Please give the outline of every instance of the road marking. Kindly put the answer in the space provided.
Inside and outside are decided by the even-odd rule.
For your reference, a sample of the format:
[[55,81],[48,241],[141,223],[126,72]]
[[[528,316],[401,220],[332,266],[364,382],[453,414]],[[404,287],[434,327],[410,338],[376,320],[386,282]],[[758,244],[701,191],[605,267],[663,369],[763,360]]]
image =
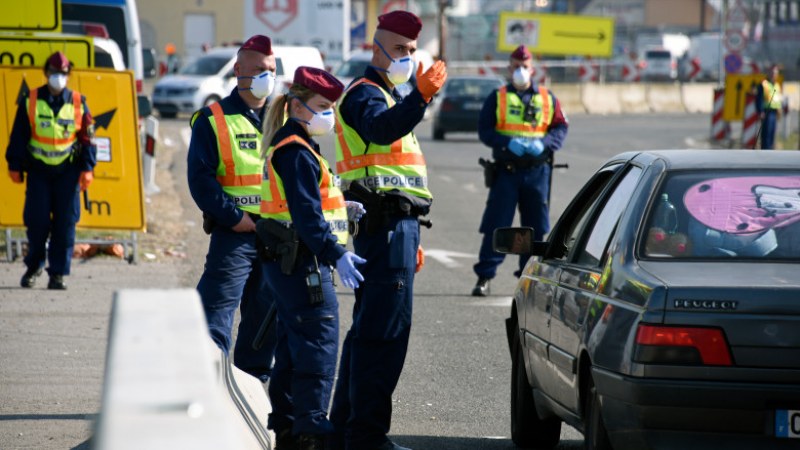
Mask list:
[[489,297],[485,299],[472,302],[471,304],[474,306],[504,307],[510,307],[512,303],[512,297],[495,297],[493,298]]
[[472,193],[476,193],[478,191],[476,185],[473,183],[469,183],[463,186],[464,191],[465,190]]
[[426,257],[430,257],[448,268],[455,268],[460,267],[463,265],[452,258],[464,258],[477,259],[477,255],[441,249],[426,249],[424,251]]
[[441,179],[448,182],[453,182],[453,178],[447,175],[440,174],[439,177]]

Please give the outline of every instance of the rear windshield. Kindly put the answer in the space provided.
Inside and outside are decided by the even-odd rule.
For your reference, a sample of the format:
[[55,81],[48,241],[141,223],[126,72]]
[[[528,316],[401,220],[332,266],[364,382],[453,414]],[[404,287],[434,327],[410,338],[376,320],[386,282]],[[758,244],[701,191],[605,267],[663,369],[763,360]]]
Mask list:
[[367,67],[370,63],[370,60],[350,60],[345,62],[337,69],[335,74],[337,77],[348,78],[352,78],[359,77],[363,75]]
[[181,68],[180,73],[187,75],[215,75],[220,72],[220,71],[231,58],[232,57],[220,56],[203,56],[189,63]]
[[650,258],[707,259],[761,259],[800,260],[800,174],[796,172],[745,172],[722,171],[697,173],[686,172],[673,174],[666,179],[648,211],[641,253]]
[[670,59],[672,54],[668,51],[647,51],[646,54],[646,59]]
[[502,84],[499,80],[489,79],[452,79],[447,84],[445,93],[449,96],[477,97],[483,99],[487,97],[493,90],[499,88]]

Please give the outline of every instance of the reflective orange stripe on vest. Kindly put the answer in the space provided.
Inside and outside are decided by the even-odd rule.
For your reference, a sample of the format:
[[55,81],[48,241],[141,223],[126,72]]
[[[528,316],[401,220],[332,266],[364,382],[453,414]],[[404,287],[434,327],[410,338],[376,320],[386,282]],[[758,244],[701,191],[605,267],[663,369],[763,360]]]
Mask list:
[[[421,155],[413,155],[409,154],[403,155],[402,150],[402,138],[390,143],[390,154],[378,154],[370,155],[366,154],[366,148],[364,155],[353,157],[344,137],[344,131],[339,120],[336,123],[336,132],[339,143],[342,150],[342,160],[337,162],[337,172],[345,172],[366,167],[372,165],[421,165],[425,163]],[[363,83],[374,86],[382,90],[378,84],[365,78],[361,78],[349,87],[348,91]]]
[[222,160],[225,167],[225,174],[217,177],[218,182],[223,186],[246,186],[259,185],[261,182],[261,174],[243,175],[236,175],[235,170],[235,164],[232,151],[230,136],[221,105],[217,101],[209,106],[216,125]]
[[[38,89],[30,91],[28,111],[29,120],[31,127],[32,139],[36,141],[49,144],[53,146],[62,146],[71,144],[76,140],[74,135],[67,138],[58,139],[54,136],[42,136],[38,135],[35,124],[36,118],[36,104],[38,100]],[[74,113],[75,132],[77,133],[82,127],[81,94],[76,91],[72,91],[72,98]],[[53,111],[54,115],[57,115],[57,111]]]
[[[330,177],[328,172],[320,165],[321,178],[320,183],[321,208],[323,211],[346,207],[345,206],[344,196],[328,197],[330,182]],[[261,200],[261,213],[272,214],[286,212],[288,211],[288,205],[285,199],[282,198],[276,182],[269,182],[272,201]],[[283,146],[293,143],[297,143],[308,149],[317,157],[316,153],[306,141],[296,135],[291,135],[278,142],[274,147],[272,154]],[[269,180],[277,180],[272,163],[267,163]]]
[[542,98],[542,116],[543,120],[541,124],[535,127],[530,124],[510,124],[506,123],[507,105],[506,94],[507,96],[507,86],[503,86],[500,90],[499,108],[500,112],[499,121],[495,129],[508,131],[529,132],[539,132],[546,133],[549,125],[549,121],[551,104],[548,92],[546,88],[539,86],[538,91]]

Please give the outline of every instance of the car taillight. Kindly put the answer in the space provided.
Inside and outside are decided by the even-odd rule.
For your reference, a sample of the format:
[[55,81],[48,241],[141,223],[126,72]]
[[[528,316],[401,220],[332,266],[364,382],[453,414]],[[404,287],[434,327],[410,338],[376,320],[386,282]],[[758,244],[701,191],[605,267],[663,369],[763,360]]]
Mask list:
[[109,39],[109,34],[105,25],[98,23],[84,22],[82,25],[83,30],[85,35],[104,38]]
[[732,366],[732,360],[723,330],[712,328],[667,326],[660,326],[645,324],[639,324],[635,340],[636,344],[633,357],[634,362],[653,364],[678,364]]
[[136,90],[137,94],[142,93],[143,89],[143,82],[141,79],[137,79],[136,82]]
[[441,111],[443,112],[447,112],[452,111],[456,108],[453,102],[447,99],[444,99],[441,106]]

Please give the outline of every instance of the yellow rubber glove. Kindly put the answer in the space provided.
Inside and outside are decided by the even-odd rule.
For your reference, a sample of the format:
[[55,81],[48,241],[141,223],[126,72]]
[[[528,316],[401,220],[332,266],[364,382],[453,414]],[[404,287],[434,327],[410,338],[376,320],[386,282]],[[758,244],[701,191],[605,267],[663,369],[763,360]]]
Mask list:
[[84,171],[80,173],[79,183],[80,187],[80,191],[85,191],[93,181],[93,171]]
[[14,183],[19,184],[23,183],[24,179],[23,180],[22,172],[18,171],[9,171],[9,176]]
[[416,268],[415,273],[418,273],[423,267],[425,263],[425,259],[424,250],[420,244],[416,256]]
[[433,96],[441,89],[447,78],[446,66],[443,61],[437,61],[424,73],[422,73],[422,65],[418,65],[417,78],[417,87],[426,102],[430,102]]

